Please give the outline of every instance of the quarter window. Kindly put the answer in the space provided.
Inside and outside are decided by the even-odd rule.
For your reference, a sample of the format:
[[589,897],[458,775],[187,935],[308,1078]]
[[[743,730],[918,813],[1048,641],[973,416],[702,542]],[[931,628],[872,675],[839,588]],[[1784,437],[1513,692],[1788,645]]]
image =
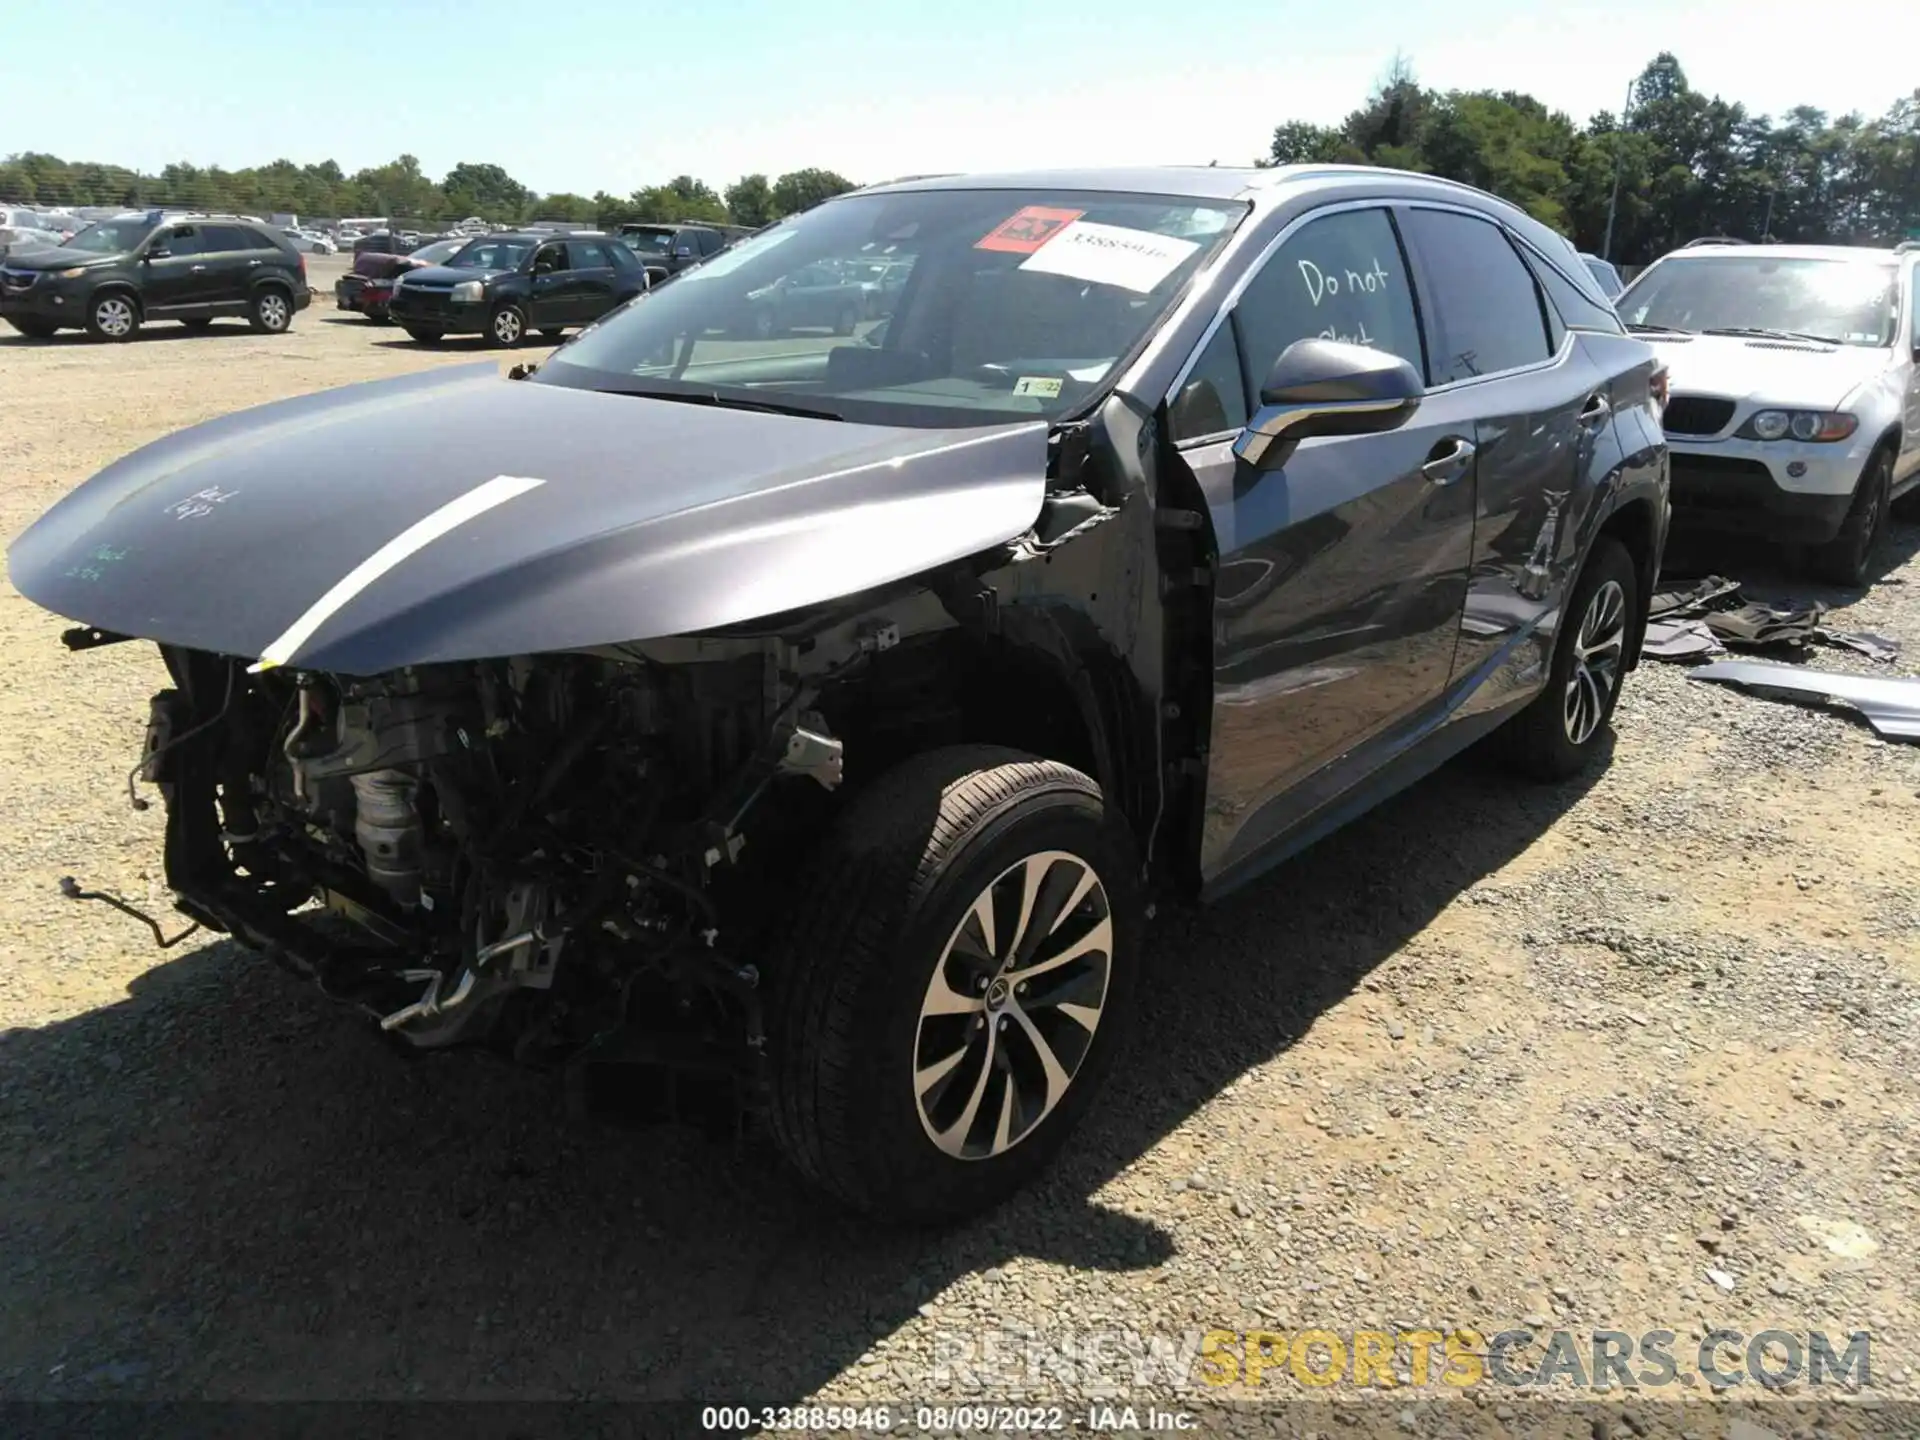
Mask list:
[[1370,346],[1406,359],[1418,369],[1424,364],[1419,323],[1403,256],[1391,218],[1383,208],[1338,212],[1308,222],[1282,245],[1249,284],[1235,311],[1245,369],[1256,385],[1288,347],[1300,339],[1319,338]]
[[1604,307],[1589,297],[1545,259],[1527,252],[1522,252],[1547,296],[1551,308],[1569,328],[1624,333],[1617,315],[1610,307]]
[[1234,326],[1229,320],[1216,329],[1169,407],[1169,437],[1176,443],[1244,428],[1249,416],[1246,386],[1234,337]]
[[1444,384],[1543,362],[1552,354],[1538,285],[1502,231],[1492,222],[1449,211],[1413,209],[1404,218],[1408,239],[1420,253],[1432,286],[1437,319],[1430,383]]

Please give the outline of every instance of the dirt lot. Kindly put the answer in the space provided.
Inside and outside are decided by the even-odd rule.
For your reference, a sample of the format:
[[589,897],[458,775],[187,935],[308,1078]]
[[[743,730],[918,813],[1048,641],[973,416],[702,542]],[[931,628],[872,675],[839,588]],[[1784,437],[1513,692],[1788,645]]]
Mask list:
[[[225,942],[157,953],[132,921],[57,896],[64,874],[160,907],[160,810],[130,810],[123,785],[161,669],[140,646],[68,656],[56,621],[0,586],[0,1027],[0,1398],[86,1396],[845,1399],[1084,1397],[1104,1382],[1133,1385],[1124,1363],[1061,1360],[1075,1336],[1267,1328],[1673,1329],[1683,1373],[1707,1329],[1872,1332],[1872,1394],[1920,1398],[1920,748],[1883,743],[1846,714],[1766,704],[1649,664],[1629,685],[1611,769],[1589,785],[1522,789],[1469,758],[1212,912],[1163,915],[1150,943],[1157,980],[1129,1067],[1050,1182],[984,1222],[944,1237],[884,1236],[839,1220],[799,1193],[762,1140],[623,1131],[568,1117],[549,1083],[465,1056],[406,1064],[321,998]],[[283,338],[160,327],[128,347],[0,338],[0,533],[8,537],[108,460],[169,431],[275,397],[481,357],[469,344],[423,352],[393,331],[335,319],[327,296]],[[1920,669],[1920,527],[1897,530],[1885,580],[1839,618],[1902,640],[1901,672]],[[1385,1428],[1441,1429],[1472,1402],[1429,1383],[1446,1407],[1384,1411]],[[988,1358],[986,1331],[1035,1330],[1037,1363]],[[1308,1394],[1279,1367],[1255,1395]],[[1473,1389],[1490,1418],[1524,1397]]]

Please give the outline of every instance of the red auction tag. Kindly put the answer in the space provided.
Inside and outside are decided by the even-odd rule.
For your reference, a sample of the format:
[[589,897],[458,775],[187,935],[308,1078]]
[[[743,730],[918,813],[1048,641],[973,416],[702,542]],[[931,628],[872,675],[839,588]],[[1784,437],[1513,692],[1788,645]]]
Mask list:
[[1034,253],[1060,230],[1082,215],[1083,211],[1031,206],[1017,212],[977,243],[974,249],[1025,254]]

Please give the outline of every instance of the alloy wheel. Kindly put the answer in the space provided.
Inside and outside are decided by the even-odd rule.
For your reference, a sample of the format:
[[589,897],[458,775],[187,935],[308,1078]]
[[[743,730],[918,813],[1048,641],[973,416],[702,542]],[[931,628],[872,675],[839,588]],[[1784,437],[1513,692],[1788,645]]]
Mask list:
[[521,337],[523,328],[518,312],[510,308],[504,308],[496,313],[493,320],[493,331],[495,339],[504,346],[512,346],[517,344]]
[[921,1004],[914,1050],[912,1085],[922,1127],[936,1146],[955,1159],[974,1160],[1000,1156],[1033,1132],[1060,1103],[1088,1053],[1106,1002],[1114,936],[1110,898],[1094,869],[1076,854],[1055,850],[1034,854],[1002,871],[974,900],[942,950]]
[[96,324],[102,333],[114,338],[125,336],[133,329],[134,313],[130,301],[118,296],[111,296],[101,300],[95,307],[94,315]]
[[1563,714],[1568,739],[1576,746],[1584,745],[1600,726],[1619,680],[1624,648],[1627,609],[1625,593],[1619,582],[1609,579],[1591,596],[1575,639],[1574,662],[1564,695]]
[[290,313],[286,299],[277,293],[268,293],[261,298],[258,305],[259,318],[264,328],[270,331],[277,332],[285,329],[289,321]]

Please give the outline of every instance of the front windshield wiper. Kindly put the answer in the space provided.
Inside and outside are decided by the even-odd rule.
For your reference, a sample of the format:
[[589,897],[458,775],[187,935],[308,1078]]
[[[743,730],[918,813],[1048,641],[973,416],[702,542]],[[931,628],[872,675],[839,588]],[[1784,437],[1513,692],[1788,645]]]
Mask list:
[[613,393],[636,397],[814,419],[845,421],[845,416],[829,410],[779,402],[740,398],[723,395],[716,391],[668,391],[634,388],[620,388]]
[[1655,324],[1637,323],[1628,323],[1625,328],[1631,333],[1649,333],[1682,335],[1696,333],[1682,328]]
[[1704,335],[1764,338],[1793,340],[1832,345],[1840,345],[1847,342],[1838,338],[1803,332],[1765,327],[1716,327],[1703,330]]

